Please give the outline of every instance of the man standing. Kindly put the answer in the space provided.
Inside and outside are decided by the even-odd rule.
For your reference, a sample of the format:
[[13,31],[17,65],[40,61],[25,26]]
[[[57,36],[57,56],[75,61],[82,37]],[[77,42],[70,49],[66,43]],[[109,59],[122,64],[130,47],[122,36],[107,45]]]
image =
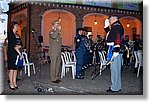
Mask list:
[[84,28],[79,28],[78,27],[76,36],[75,40],[76,48],[75,47],[76,51],[76,60],[77,58],[76,67],[76,79],[84,79],[84,73],[82,68],[84,63],[84,57],[86,49],[85,44],[85,38],[83,34],[84,34]]
[[107,38],[106,40],[108,45],[110,46],[109,43],[111,43],[111,47],[113,42],[113,48],[112,55],[113,53],[113,58],[112,62],[113,61],[110,66],[111,80],[111,86],[109,87],[110,88],[105,91],[108,92],[117,92],[121,91],[121,55],[119,53],[121,45],[123,41],[124,30],[121,23],[120,23],[119,19],[117,15],[111,15],[110,17],[109,15],[108,21],[109,19],[110,27],[108,24],[108,27],[105,27],[106,32],[110,32],[107,34]]
[[129,43],[128,45],[129,41],[129,37],[130,36],[126,35],[124,40],[124,44],[127,48],[124,52],[123,55],[123,65],[128,66],[130,62],[129,52],[128,51],[130,50],[126,50],[129,49]]
[[52,30],[49,35],[50,40],[49,45],[50,43],[49,51],[50,58],[51,60],[50,67],[50,71],[51,81],[54,83],[58,83],[62,81],[60,80],[59,80],[61,64],[61,51],[62,41],[61,34],[60,30],[61,32],[61,28],[60,21],[58,20],[56,20],[52,22]]

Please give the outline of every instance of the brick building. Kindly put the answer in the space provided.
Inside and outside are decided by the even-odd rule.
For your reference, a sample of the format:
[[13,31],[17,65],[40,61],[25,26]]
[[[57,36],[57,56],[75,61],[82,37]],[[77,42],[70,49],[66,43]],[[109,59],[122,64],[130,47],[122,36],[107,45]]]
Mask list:
[[85,5],[80,2],[74,3],[76,4],[69,3],[49,2],[39,2],[41,1],[35,2],[28,2],[28,0],[27,0],[23,2],[11,2],[9,5],[10,10],[8,12],[8,28],[9,30],[9,25],[11,21],[15,21],[19,22],[19,34],[21,35],[23,42],[24,45],[27,50],[28,54],[31,55],[35,54],[37,47],[35,47],[32,31],[34,28],[36,36],[43,36],[43,46],[49,46],[49,38],[48,36],[51,29],[51,22],[56,19],[59,18],[61,19],[62,31],[62,37],[63,45],[71,46],[73,49],[74,45],[74,41],[73,38],[76,33],[76,29],[80,27],[87,27],[91,28],[92,34],[94,35],[92,40],[96,39],[96,35],[100,35],[103,37],[106,35],[103,28],[104,26],[104,21],[109,15],[113,14],[117,14],[120,18],[121,23],[122,23],[125,30],[125,35],[129,35],[131,40],[137,34],[141,34],[143,37],[142,30],[143,17],[142,6],[143,8],[142,2],[138,3],[139,7],[138,10],[133,10],[128,8],[126,9],[120,8],[120,5],[116,2],[111,2],[111,6],[109,7],[100,6],[94,5]]

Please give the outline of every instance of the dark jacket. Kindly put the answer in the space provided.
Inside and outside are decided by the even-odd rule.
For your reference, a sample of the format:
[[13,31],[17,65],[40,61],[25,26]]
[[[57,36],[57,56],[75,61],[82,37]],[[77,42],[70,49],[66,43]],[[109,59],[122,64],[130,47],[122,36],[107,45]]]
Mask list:
[[[117,44],[121,45],[123,43],[124,31],[122,24],[121,25],[120,21],[118,21],[114,22],[111,26],[111,28],[109,31],[107,27],[105,30],[106,32],[110,31],[108,37],[107,38],[107,42],[114,42],[114,45],[119,45]],[[114,48],[114,50],[115,52],[119,52],[120,48]]]

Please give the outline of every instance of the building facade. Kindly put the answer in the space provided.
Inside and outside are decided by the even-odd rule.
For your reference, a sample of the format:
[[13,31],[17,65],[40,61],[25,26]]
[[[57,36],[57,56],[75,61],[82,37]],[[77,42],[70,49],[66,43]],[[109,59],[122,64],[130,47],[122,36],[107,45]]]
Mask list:
[[[50,2],[31,2],[25,1],[27,2],[15,3],[10,3],[9,5],[10,9],[8,12],[8,28],[9,30],[9,25],[11,21],[17,21],[19,24],[19,34],[21,35],[23,42],[24,47],[27,49],[27,53],[32,56],[36,52],[38,48],[36,47],[32,31],[34,28],[36,36],[43,36],[43,46],[49,46],[49,33],[51,29],[51,24],[53,20],[57,19],[61,19],[62,31],[62,39],[63,45],[65,45],[69,46],[73,48],[74,46],[74,37],[76,33],[76,29],[80,27],[87,27],[91,28],[91,31],[93,35],[93,40],[95,40],[97,35],[101,35],[101,37],[105,37],[105,32],[103,28],[104,26],[104,21],[109,15],[113,14],[117,14],[120,18],[120,20],[123,25],[125,31],[125,35],[129,35],[132,40],[136,34],[140,34],[142,38],[143,34],[143,30],[142,32],[143,24],[143,13],[141,8],[143,7],[142,3],[141,2],[139,10],[122,9],[123,7],[115,2],[111,2],[111,6],[107,7],[99,6],[93,4],[93,5],[85,5],[80,2],[75,4],[71,3]],[[124,7],[128,7],[127,4]]]

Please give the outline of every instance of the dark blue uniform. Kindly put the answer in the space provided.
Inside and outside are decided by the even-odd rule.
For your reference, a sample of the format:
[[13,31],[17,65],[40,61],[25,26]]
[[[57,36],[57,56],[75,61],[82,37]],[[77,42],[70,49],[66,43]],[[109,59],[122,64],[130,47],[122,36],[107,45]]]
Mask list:
[[77,58],[76,67],[76,75],[77,77],[82,76],[82,75],[83,71],[82,73],[83,69],[82,71],[84,57],[85,51],[86,50],[85,43],[85,37],[82,35],[77,34],[76,37],[75,42],[76,40],[76,60]]

